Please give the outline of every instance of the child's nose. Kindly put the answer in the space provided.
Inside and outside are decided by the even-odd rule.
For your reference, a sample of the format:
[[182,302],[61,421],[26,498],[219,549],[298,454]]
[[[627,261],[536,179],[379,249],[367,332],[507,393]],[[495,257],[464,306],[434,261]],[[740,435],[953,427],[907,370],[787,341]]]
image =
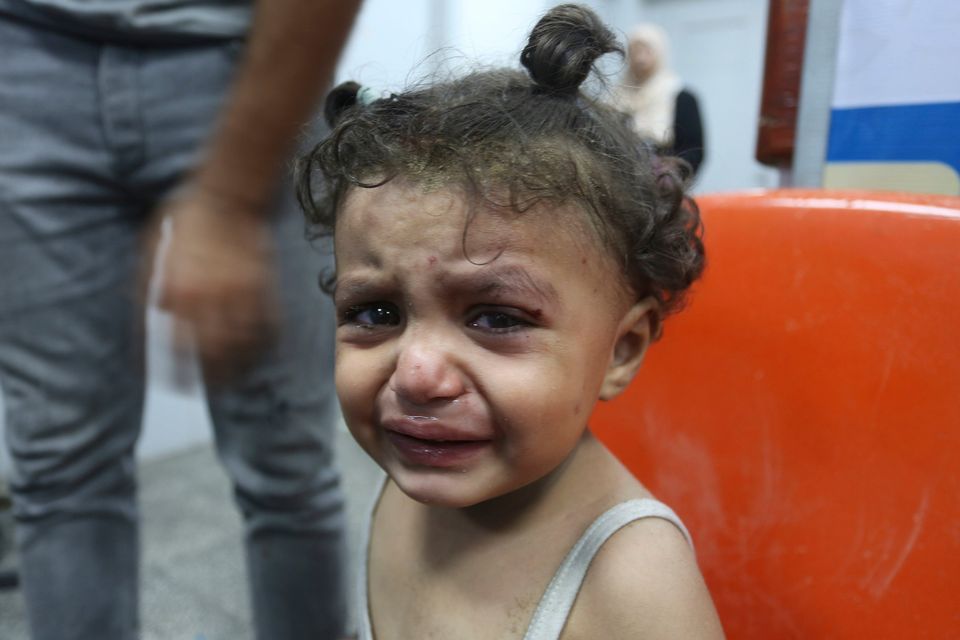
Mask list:
[[424,405],[436,400],[451,400],[463,394],[465,388],[461,372],[451,360],[449,351],[435,338],[426,335],[406,341],[402,346],[395,369],[390,381],[390,388],[402,399],[413,404]]

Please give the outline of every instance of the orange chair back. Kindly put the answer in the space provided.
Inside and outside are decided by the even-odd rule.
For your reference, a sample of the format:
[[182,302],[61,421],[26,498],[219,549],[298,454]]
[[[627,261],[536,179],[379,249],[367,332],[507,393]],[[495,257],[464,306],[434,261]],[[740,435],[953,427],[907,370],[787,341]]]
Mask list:
[[597,434],[654,493],[674,507],[692,530],[701,566],[730,638],[960,638],[960,198],[892,194],[789,190],[698,197],[705,223],[708,267],[684,311],[667,321],[663,340],[651,347],[641,373],[624,396],[598,407],[591,425]]

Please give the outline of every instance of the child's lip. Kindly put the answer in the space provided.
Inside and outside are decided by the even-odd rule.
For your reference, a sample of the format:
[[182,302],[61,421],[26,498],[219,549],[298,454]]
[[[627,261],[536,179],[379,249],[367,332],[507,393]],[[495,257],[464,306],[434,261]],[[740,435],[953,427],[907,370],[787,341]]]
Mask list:
[[457,468],[461,470],[479,455],[488,450],[492,445],[492,440],[442,440],[424,439],[406,435],[396,431],[387,430],[385,435],[387,440],[402,461],[420,467],[429,467],[439,469]]
[[386,430],[420,440],[432,442],[480,442],[492,440],[492,435],[488,432],[483,432],[472,429],[467,429],[442,421],[438,418],[431,416],[398,416],[381,419],[381,426]]

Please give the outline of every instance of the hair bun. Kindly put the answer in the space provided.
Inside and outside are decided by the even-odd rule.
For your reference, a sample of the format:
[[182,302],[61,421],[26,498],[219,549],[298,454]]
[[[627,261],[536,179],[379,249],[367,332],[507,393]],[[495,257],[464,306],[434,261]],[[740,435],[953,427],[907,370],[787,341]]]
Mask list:
[[353,81],[347,81],[335,87],[328,93],[324,105],[324,117],[328,125],[333,128],[345,111],[356,104],[361,85]]
[[535,84],[544,91],[564,95],[575,95],[593,67],[595,61],[604,54],[614,52],[624,53],[614,35],[590,8],[574,4],[564,4],[553,8],[545,14],[532,30],[527,43],[521,54],[520,62],[527,69]]

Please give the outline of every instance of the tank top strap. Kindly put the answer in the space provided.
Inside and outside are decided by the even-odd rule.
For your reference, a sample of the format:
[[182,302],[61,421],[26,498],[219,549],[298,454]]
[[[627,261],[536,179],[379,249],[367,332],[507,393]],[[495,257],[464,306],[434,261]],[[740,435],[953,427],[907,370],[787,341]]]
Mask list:
[[388,477],[386,473],[382,473],[379,478],[373,498],[370,503],[365,522],[360,534],[358,560],[356,574],[356,616],[357,636],[358,640],[373,640],[372,626],[369,609],[368,580],[368,566],[371,534],[373,518],[387,483]]
[[617,531],[630,523],[643,518],[655,517],[667,520],[678,528],[692,547],[693,543],[688,531],[679,518],[668,506],[654,499],[635,499],[618,504],[606,511],[594,521],[569,552],[548,585],[535,611],[523,640],[557,640],[561,634],[591,562],[603,544]]

